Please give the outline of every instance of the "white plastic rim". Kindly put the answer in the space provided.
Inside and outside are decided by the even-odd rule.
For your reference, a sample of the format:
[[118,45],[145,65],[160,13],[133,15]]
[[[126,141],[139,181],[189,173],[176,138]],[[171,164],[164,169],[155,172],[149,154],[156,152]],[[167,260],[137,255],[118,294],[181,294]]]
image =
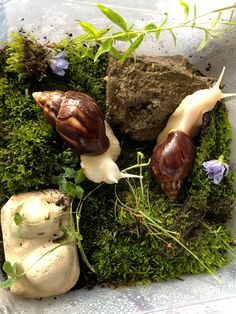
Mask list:
[[[66,295],[42,300],[28,300],[12,296],[8,291],[0,290],[0,313],[44,313],[117,314],[150,313],[166,313],[170,314],[185,313],[222,313],[231,314],[235,313],[236,303],[236,262],[232,263],[217,272],[221,282],[220,286],[208,273],[196,276],[184,276],[179,280],[174,280],[143,286],[124,287],[113,290],[113,289],[97,287],[90,291],[84,289],[72,291]],[[95,4],[96,0],[69,0],[65,1],[61,0],[0,0],[0,41],[9,40],[11,31],[18,31],[22,29],[33,34],[41,41],[57,41],[69,34],[77,35],[82,33],[77,24],[78,20],[90,22],[98,28],[110,25],[108,20],[101,14]],[[224,65],[227,71],[224,76],[225,92],[236,92],[236,27],[229,29],[222,40],[210,41],[204,49],[198,52],[197,48],[203,38],[202,31],[194,32],[190,29],[178,30],[177,35],[177,47],[174,46],[170,34],[164,33],[157,44],[151,37],[146,40],[144,45],[140,47],[138,51],[139,55],[170,55],[181,54],[187,57],[192,64],[206,75],[218,77]],[[176,24],[184,19],[183,13],[178,0],[151,0],[147,1],[141,0],[104,0],[100,2],[108,6],[122,15],[129,24],[133,23],[140,28],[149,22],[160,22],[164,13],[168,11],[171,23]],[[233,129],[233,136],[231,165],[236,172],[236,98],[231,98],[226,101],[230,119]],[[233,5],[234,1],[222,0],[208,1],[204,0],[196,1],[199,14],[225,6]],[[234,212],[231,227],[236,237],[236,215]],[[192,7],[194,0],[185,1]],[[207,69],[210,63],[211,68],[208,72]],[[125,48],[119,45],[120,49]]]

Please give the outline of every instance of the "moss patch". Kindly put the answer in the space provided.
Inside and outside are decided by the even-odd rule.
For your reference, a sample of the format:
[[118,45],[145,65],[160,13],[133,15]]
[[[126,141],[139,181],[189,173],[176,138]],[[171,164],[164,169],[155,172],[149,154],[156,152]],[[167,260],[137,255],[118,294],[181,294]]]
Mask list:
[[73,49],[69,48],[67,58],[70,64],[65,76],[61,77],[53,74],[47,64],[47,51],[30,36],[17,34],[13,34],[12,41],[6,45],[5,49],[0,51],[0,57],[2,69],[0,68],[0,170],[0,198],[6,198],[13,194],[52,186],[52,176],[62,172],[62,167],[69,164],[73,165],[77,157],[72,153],[58,136],[53,128],[45,122],[41,110],[35,103],[31,95],[35,91],[60,89],[65,91],[73,89],[91,94],[99,104],[103,104],[105,97],[105,83],[104,79],[107,61],[105,57],[95,64],[93,58],[97,47],[89,49],[89,54],[84,55],[84,47]]
[[[230,218],[235,195],[233,187],[233,175],[231,171],[219,185],[215,185],[207,178],[202,166],[203,162],[210,159],[217,159],[221,154],[228,163],[230,156],[231,129],[224,104],[220,102],[206,117],[201,133],[196,140],[197,154],[194,169],[185,184],[176,204],[170,203],[161,192],[160,187],[151,177],[148,168],[144,168],[144,182],[145,202],[140,205],[140,197],[142,189],[138,181],[133,181],[133,193],[125,179],[117,185],[117,195],[124,204],[115,208],[116,196],[114,186],[103,185],[87,199],[83,206],[80,226],[83,237],[83,246],[89,260],[96,270],[96,275],[90,273],[82,263],[84,284],[90,281],[118,284],[142,282],[144,283],[177,277],[187,273],[193,274],[206,271],[206,266],[213,270],[223,266],[229,261],[228,252],[231,242],[231,236],[224,225]],[[107,66],[107,58],[103,56],[97,64],[92,61],[97,47],[74,46],[73,42],[65,40],[52,47],[56,50],[65,49],[70,66],[64,77],[53,75],[47,65],[47,56],[41,53],[43,69],[38,69],[34,57],[43,49],[33,39],[17,34],[0,54],[1,64],[0,75],[0,198],[6,198],[15,193],[53,187],[52,177],[61,173],[64,166],[78,168],[77,158],[61,140],[51,126],[46,123],[40,109],[33,100],[31,94],[34,91],[60,89],[65,91],[70,89],[86,92],[93,96],[105,113],[105,85],[104,78]],[[118,162],[120,167],[124,168],[135,163],[137,151],[142,151],[148,159],[155,143],[149,142],[137,143],[119,134],[122,147],[122,154]],[[85,180],[83,188],[86,194],[97,186]],[[32,55],[26,69],[24,63],[26,56],[26,47],[30,48]],[[41,75],[31,75],[35,70],[35,66]],[[190,252],[196,255],[203,263],[199,262]],[[154,228],[151,221],[160,226]],[[14,65],[12,61],[14,57],[17,61]],[[175,234],[176,242],[170,234]]]

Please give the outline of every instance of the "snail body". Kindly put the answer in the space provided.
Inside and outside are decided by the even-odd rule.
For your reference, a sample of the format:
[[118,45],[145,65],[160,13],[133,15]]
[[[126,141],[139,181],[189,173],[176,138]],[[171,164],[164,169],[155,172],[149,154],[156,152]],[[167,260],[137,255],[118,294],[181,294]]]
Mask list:
[[57,90],[55,91],[46,91],[32,93],[37,104],[43,109],[43,113],[47,122],[53,125],[56,129],[58,133],[63,139],[76,153],[80,155],[81,161],[81,165],[85,174],[91,181],[96,182],[117,183],[119,179],[127,177],[138,177],[136,176],[120,172],[119,168],[115,162],[121,151],[119,143],[108,123],[104,119],[99,107],[89,95],[83,93],[72,91],[65,92]]
[[97,156],[85,155],[81,155],[81,166],[84,171],[85,176],[92,181],[96,183],[104,182],[110,184],[117,183],[119,179],[127,177],[139,177],[137,176],[128,174],[120,172],[119,168],[115,162],[120,154],[121,150],[119,142],[115,136],[109,124],[105,121],[106,134],[109,139],[110,143],[108,150],[101,154]]
[[165,127],[158,137],[157,142],[151,157],[151,170],[154,176],[161,184],[162,189],[171,201],[174,201],[179,193],[185,179],[191,171],[194,164],[195,156],[195,145],[192,139],[194,137],[199,133],[202,123],[204,113],[211,111],[219,100],[228,97],[236,95],[236,94],[224,94],[219,88],[225,69],[224,67],[223,70],[217,82],[212,88],[200,90],[184,98],[181,103],[170,117]]

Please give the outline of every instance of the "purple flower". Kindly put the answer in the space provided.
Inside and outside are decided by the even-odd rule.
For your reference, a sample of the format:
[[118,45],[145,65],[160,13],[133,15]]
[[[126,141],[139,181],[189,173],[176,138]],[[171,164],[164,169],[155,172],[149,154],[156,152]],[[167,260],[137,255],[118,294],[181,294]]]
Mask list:
[[49,65],[51,68],[53,73],[59,75],[59,76],[63,76],[65,73],[65,71],[64,70],[68,68],[69,62],[64,58],[65,56],[65,52],[63,51],[57,54],[52,55],[51,59],[48,60]]
[[229,171],[229,166],[228,164],[223,162],[223,157],[222,154],[218,160],[216,159],[207,161],[202,164],[204,168],[204,169],[207,173],[207,175],[209,179],[213,179],[213,182],[214,184],[218,184],[222,181],[223,177],[227,175]]

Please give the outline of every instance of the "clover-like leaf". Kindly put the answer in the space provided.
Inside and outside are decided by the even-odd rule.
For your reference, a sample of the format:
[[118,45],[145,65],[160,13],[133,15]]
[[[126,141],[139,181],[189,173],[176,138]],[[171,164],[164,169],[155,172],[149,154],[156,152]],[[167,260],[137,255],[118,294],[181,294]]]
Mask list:
[[63,168],[65,172],[64,172],[63,176],[66,178],[73,178],[74,177],[75,171],[73,168],[65,167]]
[[80,169],[76,171],[75,170],[74,177],[75,183],[78,184],[82,183],[84,181],[85,177],[84,173],[82,168]]
[[23,221],[23,219],[20,213],[18,212],[16,212],[14,216],[14,221],[17,226],[21,225]]
[[8,276],[12,277],[16,276],[16,266],[12,265],[9,261],[5,261],[2,268],[3,268],[3,270]]
[[6,289],[9,288],[16,282],[17,278],[16,277],[13,277],[9,278],[2,282],[0,282],[0,288]]
[[84,189],[79,185],[77,185],[75,191],[75,197],[78,197],[76,198],[81,199],[82,198],[84,193]]
[[76,186],[73,182],[67,181],[66,184],[65,189],[65,193],[70,197],[75,198],[76,196]]

